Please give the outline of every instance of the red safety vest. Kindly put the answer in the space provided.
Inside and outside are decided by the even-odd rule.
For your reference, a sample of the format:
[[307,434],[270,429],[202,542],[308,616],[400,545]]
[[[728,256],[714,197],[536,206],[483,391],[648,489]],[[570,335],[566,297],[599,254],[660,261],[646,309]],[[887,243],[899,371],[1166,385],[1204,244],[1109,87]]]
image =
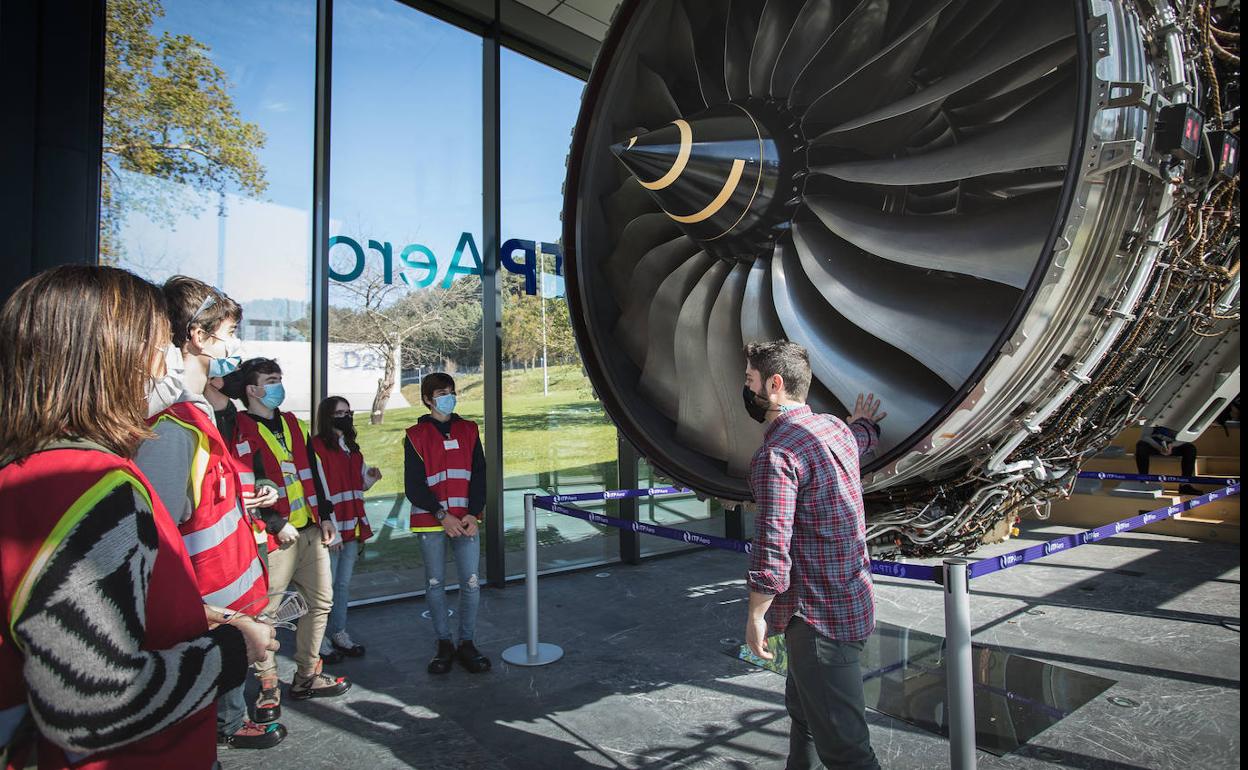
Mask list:
[[[29,584],[39,573],[38,565],[105,494],[126,483],[150,502],[158,536],[156,557],[147,590],[145,609],[146,623],[143,650],[165,650],[209,631],[192,568],[176,526],[139,470],[131,462],[104,451],[84,446],[80,448],[58,448],[40,452],[0,469],[0,596],[4,613],[0,636],[0,724],[11,724],[26,706],[27,694],[22,672],[24,654],[16,645],[11,631],[22,613]],[[216,760],[216,708],[214,703],[157,734],[116,749],[89,756],[73,764],[74,770],[164,770],[171,767],[210,768]],[[40,736],[36,737],[40,770],[71,768],[70,760],[62,749]],[[7,767],[22,768],[31,745],[10,745]],[[0,741],[1,755],[7,738]]]
[[351,542],[358,537],[362,541],[369,539],[373,534],[366,516],[364,482],[364,460],[360,451],[350,452],[340,445],[331,447],[319,436],[312,436],[311,447],[316,458],[323,489],[333,506],[333,515],[343,542]]
[[[479,438],[477,425],[473,421],[456,418],[451,421],[449,438],[445,437],[431,420],[420,421],[406,430],[407,438],[424,463],[427,485],[449,514],[462,518],[469,515],[469,493],[474,451]],[[441,525],[430,511],[413,506],[410,523],[412,532],[442,531]]]
[[241,485],[225,444],[211,418],[193,404],[182,402],[171,406],[150,420],[153,427],[162,420],[170,421],[190,431],[197,441],[191,468],[193,514],[179,527],[186,550],[190,558],[204,603],[254,615],[263,611],[268,587],[267,574],[264,564],[257,551],[252,520],[241,503]]
[[[282,412],[284,447],[268,429],[247,413],[239,413],[236,420],[235,443],[235,454],[243,464],[252,467],[253,455],[258,452],[267,477],[278,484],[279,499],[273,508],[299,529],[307,522],[319,522],[318,505],[313,479],[311,463],[302,423],[290,413]],[[270,549],[274,546],[274,533],[270,533]]]

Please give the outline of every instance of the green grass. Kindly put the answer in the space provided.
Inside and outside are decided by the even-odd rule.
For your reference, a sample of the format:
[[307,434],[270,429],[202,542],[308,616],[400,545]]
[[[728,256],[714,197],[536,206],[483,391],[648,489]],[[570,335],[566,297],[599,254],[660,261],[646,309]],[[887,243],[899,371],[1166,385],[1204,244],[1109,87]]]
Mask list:
[[[554,475],[595,477],[602,484],[602,475],[616,460],[616,430],[601,408],[579,366],[565,365],[549,367],[549,394],[543,395],[542,369],[509,371],[503,374],[503,427],[504,475],[509,478],[538,476],[544,479]],[[427,411],[421,404],[418,385],[403,387],[405,399],[418,406],[388,410],[381,425],[371,425],[365,408],[357,412],[356,427],[366,461],[381,468],[384,478],[368,492],[370,496],[402,493],[404,431]],[[467,375],[457,378],[460,415],[482,425],[484,397],[481,375]]]

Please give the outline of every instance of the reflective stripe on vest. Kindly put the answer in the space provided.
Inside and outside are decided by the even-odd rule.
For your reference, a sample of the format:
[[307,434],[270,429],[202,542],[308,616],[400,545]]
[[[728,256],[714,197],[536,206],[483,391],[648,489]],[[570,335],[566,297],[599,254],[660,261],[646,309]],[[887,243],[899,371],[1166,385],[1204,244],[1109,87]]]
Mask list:
[[[305,506],[305,499],[314,506],[318,503],[314,495],[306,495],[300,479],[303,475],[304,469],[298,469],[294,462],[293,440],[290,431],[288,422],[284,415],[281,419],[285,447],[281,445],[271,431],[262,423],[257,421],[256,426],[262,439],[279,464],[283,477],[282,481],[283,487],[279,489],[279,496],[289,500],[289,523],[298,530],[307,524],[309,519]],[[310,480],[310,469],[307,476]]]
[[217,523],[192,533],[183,535],[183,539],[188,555],[193,557],[222,543],[236,531],[242,519],[242,513],[236,504],[234,510],[220,519]]
[[19,649],[25,651],[15,630],[18,621],[27,603],[36,578],[41,574],[57,548],[84,516],[105,498],[123,484],[130,484],[152,510],[152,501],[143,485],[130,473],[123,469],[115,469],[106,473],[74,502],[61,517],[41,546],[18,584],[10,605],[10,615],[9,634]]
[[449,479],[471,480],[471,471],[460,469],[448,469],[427,477],[426,480],[427,485],[431,488],[437,484]]
[[[253,587],[255,583],[264,573],[264,567],[258,556],[253,559],[246,572],[230,584],[202,597],[205,603],[220,607],[227,607],[242,597]],[[258,614],[260,610],[250,608],[249,614]]]

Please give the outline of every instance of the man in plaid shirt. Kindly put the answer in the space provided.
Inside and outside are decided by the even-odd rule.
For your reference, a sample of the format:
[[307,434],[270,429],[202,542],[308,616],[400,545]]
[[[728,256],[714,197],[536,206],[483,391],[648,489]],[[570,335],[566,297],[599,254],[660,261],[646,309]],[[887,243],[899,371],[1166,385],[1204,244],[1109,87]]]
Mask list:
[[768,422],[763,443],[751,462],[750,485],[758,510],[747,582],[750,590],[747,644],[758,657],[773,659],[766,646],[767,631],[784,632],[789,661],[785,703],[791,718],[789,769],[825,767],[879,769],[872,747],[866,719],[860,660],[865,641],[874,629],[874,597],[866,540],[859,457],[875,447],[879,435],[878,422],[885,417],[873,396],[860,396],[848,425],[834,416],[815,414],[805,402],[812,376],[806,351],[792,342],[782,341],[748,345],[744,401],[753,418]]

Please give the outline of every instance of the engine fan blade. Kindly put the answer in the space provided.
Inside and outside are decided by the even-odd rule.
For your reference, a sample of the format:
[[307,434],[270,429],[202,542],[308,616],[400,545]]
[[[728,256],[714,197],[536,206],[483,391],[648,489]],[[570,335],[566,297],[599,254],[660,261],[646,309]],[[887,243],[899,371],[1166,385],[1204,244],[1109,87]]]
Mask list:
[[645,362],[638,386],[640,391],[665,414],[675,421],[678,415],[680,383],[675,348],[680,312],[687,298],[703,275],[717,262],[703,251],[699,253],[671,271],[653,294],[646,295],[640,302],[649,304],[645,343]]
[[699,246],[687,238],[682,237],[652,249],[640,260],[629,279],[629,291],[615,327],[615,335],[630,358],[639,369],[645,365],[649,338],[649,325],[651,301],[666,278],[701,252]]
[[633,115],[640,124],[650,129],[666,124],[681,117],[681,112],[662,77],[644,62],[639,62],[637,66],[637,77],[633,98]]
[[1018,291],[979,281],[930,274],[866,255],[827,231],[817,220],[793,225],[793,241],[807,277],[832,308],[856,326],[896,348],[901,349],[955,388],[965,383],[982,360],[984,351],[999,334],[1020,296]]
[[734,99],[744,99],[750,97],[750,58],[766,0],[731,0],[727,23],[724,58],[725,84],[730,97]]
[[834,0],[807,0],[792,25],[792,29],[780,52],[771,76],[770,93],[778,97],[787,96],[800,74],[834,32],[839,21]]
[[894,99],[909,87],[909,77],[927,45],[940,13],[948,6],[951,0],[942,0],[933,5],[923,17],[898,38],[843,80],[814,101],[802,119],[809,133],[822,126],[834,126],[854,116],[873,109]]
[[612,241],[616,243],[628,224],[645,214],[657,212],[658,208],[649,194],[634,177],[629,177],[613,192],[602,197],[601,202],[603,213]]
[[902,351],[887,345],[849,323],[836,312],[828,309],[822,297],[806,278],[794,249],[782,242],[777,245],[771,261],[772,291],[776,309],[788,339],[806,347],[814,375],[842,403],[854,403],[859,392],[871,392],[881,399],[889,418],[882,425],[881,452],[917,430],[954,392],[945,383]]
[[679,313],[675,337],[675,361],[677,377],[678,409],[676,438],[710,457],[726,461],[730,453],[726,421],[727,415],[722,411],[716,381],[724,377],[724,372],[715,370],[710,354],[709,328],[714,305],[732,268],[730,262],[717,261],[704,273],[686,299]]
[[[1038,70],[1037,77],[1074,56],[1073,31],[1047,8],[1041,4],[1038,11],[1033,10],[989,51],[962,69],[945,77],[931,86],[831,129],[813,140],[813,145],[849,148],[873,154],[889,151],[904,145],[907,139],[952,97],[1020,62],[1027,61],[1027,72]],[[1029,10],[1038,7],[1028,3]]]
[[1075,103],[1069,92],[1058,89],[1002,123],[989,132],[949,148],[915,156],[883,160],[855,161],[819,166],[815,171],[852,182],[882,185],[914,185],[953,181],[987,174],[1066,164],[1069,158]]
[[768,0],[764,8],[751,52],[750,65],[750,94],[756,97],[770,97],[772,75],[776,65],[778,55],[783,48],[801,8],[794,0]]
[[863,0],[837,27],[833,34],[810,61],[795,81],[789,95],[789,105],[804,108],[864,63],[877,52],[882,41],[888,16],[889,0]]
[[670,88],[682,113],[686,115],[694,114],[703,110],[709,105],[701,91],[694,33],[683,3],[674,3],[671,10],[668,59],[670,74]]
[[[698,78],[703,98],[707,105],[720,104],[729,100],[724,71],[725,27],[730,0],[686,0],[682,5],[691,24]],[[690,12],[689,2],[695,2],[696,12]]]
[[806,204],[832,232],[869,253],[887,260],[917,267],[977,277],[1020,289],[1028,285],[1046,240],[1057,204],[1056,195],[1032,196],[994,206],[990,213],[923,216],[894,216],[824,196],[811,197]]
[[629,281],[639,261],[651,250],[676,239],[684,237],[678,226],[664,213],[649,213],[640,216],[625,227],[615,250],[607,261],[605,270],[618,304],[622,305],[632,291]]
[[741,324],[742,343],[766,342],[785,338],[785,333],[774,305],[771,278],[770,259],[760,257],[754,261],[747,277],[747,283],[742,305]]
[[969,133],[979,126],[999,123],[1007,119],[1054,89],[1069,87],[1073,81],[1072,73],[1067,65],[1070,61],[1068,56],[1065,61],[1057,62],[1051,70],[1037,79],[1024,83],[1012,90],[982,101],[949,107],[949,113],[952,120],[965,127]]
[[745,365],[741,327],[743,302],[751,267],[740,262],[732,270],[724,281],[712,308],[708,322],[706,338],[706,352],[708,368],[725,431],[728,474],[743,478],[747,473],[751,457],[762,441],[762,426],[747,417],[744,411],[741,396]]

